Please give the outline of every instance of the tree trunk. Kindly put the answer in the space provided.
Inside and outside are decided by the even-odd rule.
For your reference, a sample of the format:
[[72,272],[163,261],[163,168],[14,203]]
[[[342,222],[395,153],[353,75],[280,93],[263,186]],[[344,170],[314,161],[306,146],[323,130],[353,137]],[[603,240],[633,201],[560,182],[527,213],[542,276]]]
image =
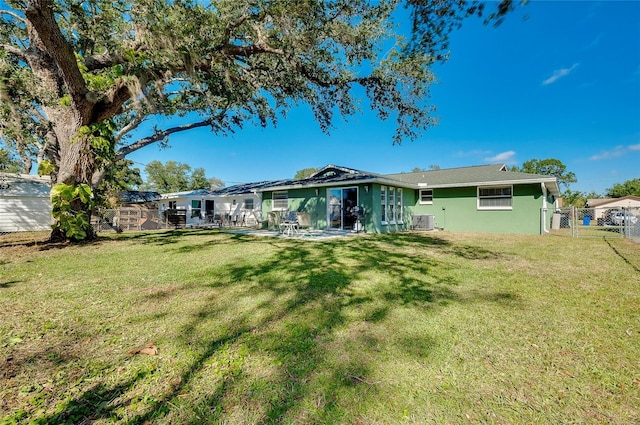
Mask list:
[[94,187],[92,183],[92,176],[95,171],[96,164],[94,150],[91,144],[91,135],[79,133],[80,125],[71,125],[67,122],[62,131],[56,132],[58,141],[56,168],[52,176],[53,187],[51,196],[54,221],[50,237],[50,241],[76,241],[89,240],[95,238],[95,233],[91,224],[91,215],[93,206],[92,191]]

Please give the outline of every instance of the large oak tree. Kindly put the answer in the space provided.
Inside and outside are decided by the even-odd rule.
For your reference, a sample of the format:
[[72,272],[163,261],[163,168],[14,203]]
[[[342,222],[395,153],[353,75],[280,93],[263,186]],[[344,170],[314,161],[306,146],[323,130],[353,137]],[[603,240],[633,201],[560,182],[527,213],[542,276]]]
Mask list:
[[[459,0],[198,0],[7,0],[0,13],[0,138],[19,155],[39,161],[41,170],[52,175],[54,223],[52,238],[79,240],[93,236],[89,222],[93,189],[100,183],[109,165],[134,151],[154,143],[166,143],[171,134],[199,127],[208,127],[216,136],[240,129],[244,124],[275,125],[279,114],[298,104],[309,104],[321,129],[328,130],[335,116],[349,116],[359,111],[359,95],[367,99],[366,103],[382,120],[393,119],[397,124],[394,142],[413,137],[435,123],[428,99],[433,76],[429,68],[435,61],[447,59],[447,34],[470,15],[483,15],[484,4]],[[130,135],[152,116],[183,116],[186,124],[168,128],[155,128],[139,139]],[[399,34],[397,18],[408,14],[413,21],[410,37]],[[498,20],[512,8],[511,1],[502,0],[487,18]]]

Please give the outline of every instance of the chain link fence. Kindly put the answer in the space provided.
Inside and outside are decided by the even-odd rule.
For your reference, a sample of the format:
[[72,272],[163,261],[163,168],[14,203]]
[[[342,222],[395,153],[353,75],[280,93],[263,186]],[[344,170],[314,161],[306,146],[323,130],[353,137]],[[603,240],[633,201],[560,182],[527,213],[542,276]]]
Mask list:
[[585,238],[599,238],[603,237],[614,238],[630,238],[640,242],[640,208],[635,207],[629,208],[581,208],[570,207],[554,210],[543,210],[543,217],[549,217],[545,222],[545,235]]

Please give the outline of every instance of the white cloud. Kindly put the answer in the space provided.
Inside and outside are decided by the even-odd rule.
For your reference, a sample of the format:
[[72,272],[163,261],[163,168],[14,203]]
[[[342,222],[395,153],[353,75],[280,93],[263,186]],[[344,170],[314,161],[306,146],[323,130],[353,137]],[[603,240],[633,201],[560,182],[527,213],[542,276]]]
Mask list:
[[569,68],[562,68],[554,71],[551,77],[550,77],[542,82],[542,85],[549,85],[554,83],[558,80],[562,78],[567,76],[575,70],[579,65],[577,62],[576,64],[574,64]]
[[507,151],[498,154],[492,157],[485,158],[485,162],[486,161],[493,163],[511,163],[515,162],[514,159],[516,152],[514,151]]
[[473,150],[469,151],[458,151],[457,154],[458,157],[466,157],[481,156],[488,155],[492,152],[491,151],[485,150]]
[[594,161],[615,158],[623,156],[632,151],[640,151],[640,144],[634,144],[636,145],[621,146],[623,145],[616,146],[613,150],[603,151],[601,153],[593,155],[589,159]]

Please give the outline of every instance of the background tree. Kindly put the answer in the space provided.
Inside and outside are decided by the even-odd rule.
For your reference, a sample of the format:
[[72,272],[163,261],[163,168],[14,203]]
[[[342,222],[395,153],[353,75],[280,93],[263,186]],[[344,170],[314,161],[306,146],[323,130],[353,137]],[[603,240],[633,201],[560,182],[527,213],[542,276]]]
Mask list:
[[213,190],[219,189],[225,187],[225,183],[221,180],[217,178],[213,177],[208,179],[209,183],[210,189]]
[[189,165],[173,161],[167,161],[165,165],[158,161],[151,161],[145,167],[146,180],[141,187],[144,190],[151,190],[163,193],[177,192],[190,190],[190,178],[191,168]]
[[206,177],[204,168],[197,168],[192,171],[191,167],[187,164],[181,163],[174,161],[167,161],[164,165],[159,161],[152,161],[145,166],[145,172],[147,176],[147,180],[141,186],[142,189],[156,191],[162,193],[168,193],[201,189],[211,189],[213,183],[225,185],[219,179]]
[[319,171],[319,168],[311,167],[307,168],[305,168],[297,171],[294,177],[294,180],[299,180],[304,179],[309,177],[318,171]]
[[430,164],[427,168],[415,167],[411,170],[411,172],[415,172],[428,171],[440,170],[441,169],[439,165],[435,164]]
[[[204,126],[220,136],[249,124],[276,124],[278,112],[303,103],[309,104],[321,129],[328,132],[336,115],[349,116],[358,112],[360,102],[353,93],[364,93],[372,110],[383,120],[394,119],[397,127],[393,140],[398,143],[433,125],[432,108],[427,102],[433,77],[430,66],[447,58],[447,35],[468,16],[483,14],[483,2],[456,0],[350,0],[262,1],[214,0],[207,2],[169,2],[157,0],[89,0],[78,3],[61,0],[11,0],[0,5],[0,136],[6,142],[15,144],[18,152],[31,152],[45,162],[55,184],[52,190],[54,229],[50,238],[78,240],[93,237],[89,217],[94,190],[112,163],[152,143],[167,143],[171,134]],[[154,127],[150,134],[135,140],[130,134],[152,116],[188,116],[188,123],[165,128]],[[413,23],[411,36],[396,33],[395,10],[404,6],[410,9]],[[513,6],[511,0],[502,0],[488,18],[498,22]]]
[[120,201],[119,196],[120,192],[124,191],[137,189],[143,182],[139,168],[133,166],[133,162],[125,158],[114,163],[105,173],[105,177],[95,190],[94,193],[96,196],[95,207],[115,208]]
[[562,194],[563,201],[565,206],[574,206],[580,208],[585,208],[586,204],[589,199],[599,199],[603,197],[600,194],[593,192],[586,193],[578,191],[571,191],[570,189],[566,189]]
[[9,150],[0,147],[0,172],[14,173],[18,173],[23,171],[22,162],[8,151]]
[[521,168],[512,167],[512,171],[518,171],[522,172],[553,176],[557,178],[559,184],[564,185],[565,189],[568,189],[569,184],[577,182],[576,175],[572,172],[566,171],[566,167],[560,160],[551,158],[552,159],[544,159],[540,160],[536,159],[532,159],[524,162]]
[[622,183],[616,183],[610,188],[606,190],[606,197],[616,198],[629,195],[640,196],[640,178],[633,178],[635,179],[628,180]]

